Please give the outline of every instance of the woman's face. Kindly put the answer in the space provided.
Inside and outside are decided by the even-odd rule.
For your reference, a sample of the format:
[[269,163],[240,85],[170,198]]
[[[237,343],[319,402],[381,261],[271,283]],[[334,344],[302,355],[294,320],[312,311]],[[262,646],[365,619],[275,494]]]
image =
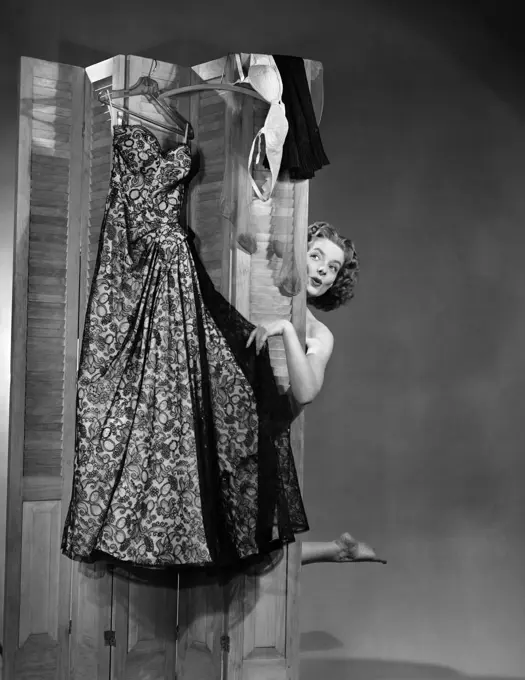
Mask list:
[[311,297],[320,297],[332,286],[344,262],[344,253],[343,249],[327,238],[321,237],[315,237],[311,240],[307,254],[307,294]]

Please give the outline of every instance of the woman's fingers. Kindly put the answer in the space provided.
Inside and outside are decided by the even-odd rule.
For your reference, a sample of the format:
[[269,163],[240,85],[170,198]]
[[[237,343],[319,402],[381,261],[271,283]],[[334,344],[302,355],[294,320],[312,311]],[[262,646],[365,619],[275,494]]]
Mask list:
[[258,328],[255,328],[250,334],[248,340],[246,344],[246,348],[247,348],[251,345],[253,341],[256,336]]
[[258,354],[266,342],[269,336],[268,330],[263,326],[256,326],[258,327],[251,332],[246,345],[247,349],[255,340],[256,353]]
[[258,354],[264,345],[268,337],[268,333],[266,329],[264,327],[260,327],[259,330],[260,331],[257,335],[256,344],[256,353]]

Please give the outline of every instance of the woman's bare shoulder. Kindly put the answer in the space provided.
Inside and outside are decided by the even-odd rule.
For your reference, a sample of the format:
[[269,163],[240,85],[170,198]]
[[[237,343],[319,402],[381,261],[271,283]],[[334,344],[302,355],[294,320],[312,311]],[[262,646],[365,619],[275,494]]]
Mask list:
[[307,338],[316,341],[322,345],[326,350],[331,351],[333,346],[334,339],[332,333],[327,326],[320,321],[313,315],[309,309],[307,311],[307,325],[306,332]]
[[314,316],[312,312],[307,308],[307,335],[311,336],[315,336],[320,335],[325,337],[329,336],[333,338],[333,334],[332,333],[327,326]]

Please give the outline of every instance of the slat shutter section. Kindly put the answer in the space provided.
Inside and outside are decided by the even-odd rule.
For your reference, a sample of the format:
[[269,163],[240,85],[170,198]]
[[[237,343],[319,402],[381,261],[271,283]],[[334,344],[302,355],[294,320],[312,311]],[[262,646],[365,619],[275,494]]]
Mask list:
[[84,69],[23,57],[21,64],[19,147],[17,174],[16,242],[13,324],[12,379],[8,495],[6,621],[4,647],[5,675],[16,680],[37,677],[48,680],[68,677],[70,562],[60,555],[60,537],[65,510],[64,495],[68,497],[74,441],[75,370],[76,366],[80,220],[82,195],[82,132],[84,89]]

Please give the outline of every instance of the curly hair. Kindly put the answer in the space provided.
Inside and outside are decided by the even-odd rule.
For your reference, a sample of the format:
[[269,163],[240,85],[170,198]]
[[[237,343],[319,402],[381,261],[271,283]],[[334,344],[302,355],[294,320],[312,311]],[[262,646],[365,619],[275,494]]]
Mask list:
[[344,253],[344,261],[332,286],[321,297],[308,297],[308,303],[320,310],[329,311],[336,309],[351,300],[354,295],[354,288],[357,282],[359,273],[359,260],[353,242],[349,239],[341,236],[331,224],[319,220],[308,227],[308,247],[309,249],[314,238],[327,238],[341,248]]

